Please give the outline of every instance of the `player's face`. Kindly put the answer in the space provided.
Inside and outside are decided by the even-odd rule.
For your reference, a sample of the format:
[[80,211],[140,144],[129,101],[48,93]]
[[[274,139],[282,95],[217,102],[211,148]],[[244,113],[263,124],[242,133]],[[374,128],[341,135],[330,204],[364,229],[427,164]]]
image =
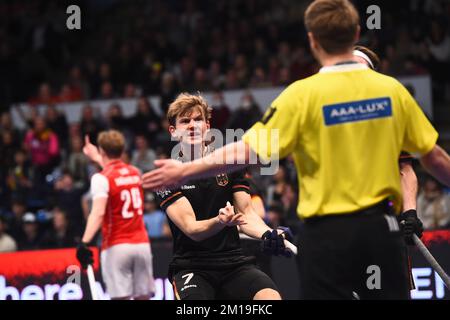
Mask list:
[[172,136],[176,136],[182,142],[188,144],[199,144],[203,143],[206,135],[206,133],[209,128],[209,124],[206,120],[202,113],[198,110],[194,110],[189,114],[184,115],[177,117],[176,123],[175,130],[171,130]]

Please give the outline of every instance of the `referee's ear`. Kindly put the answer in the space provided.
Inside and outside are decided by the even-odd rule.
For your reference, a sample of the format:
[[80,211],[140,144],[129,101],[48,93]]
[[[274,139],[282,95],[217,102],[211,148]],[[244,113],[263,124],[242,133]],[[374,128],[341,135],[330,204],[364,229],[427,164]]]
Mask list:
[[311,49],[317,50],[317,43],[312,32],[309,32],[307,33],[309,42]]
[[321,55],[320,53],[322,49],[319,43],[315,38],[313,33],[312,32],[308,32],[308,36],[311,52],[316,59],[322,64],[320,57]]

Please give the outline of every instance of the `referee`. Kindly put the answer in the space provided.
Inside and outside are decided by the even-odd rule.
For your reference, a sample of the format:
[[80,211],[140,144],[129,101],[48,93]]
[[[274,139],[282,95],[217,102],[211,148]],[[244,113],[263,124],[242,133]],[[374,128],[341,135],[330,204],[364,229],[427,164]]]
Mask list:
[[[394,215],[401,211],[402,204],[398,160],[402,150],[419,157],[424,168],[446,185],[450,185],[450,156],[436,144],[438,134],[409,93],[397,80],[381,74],[354,60],[353,47],[359,37],[359,15],[349,0],[318,0],[310,4],[305,13],[305,23],[312,52],[323,67],[317,74],[291,84],[273,102],[261,121],[257,122],[243,137],[242,141],[225,146],[206,157],[189,163],[181,163],[174,160],[155,161],[158,169],[143,175],[144,187],[152,189],[166,185],[179,184],[186,180],[227,170],[236,170],[249,163],[254,152],[263,160],[283,158],[292,153],[299,178],[300,201],[297,214],[305,221],[304,231],[299,238],[301,261],[299,265],[304,299],[352,299],[356,296],[362,299],[408,299],[408,291],[404,242]],[[279,140],[271,138],[273,132],[278,133]]]

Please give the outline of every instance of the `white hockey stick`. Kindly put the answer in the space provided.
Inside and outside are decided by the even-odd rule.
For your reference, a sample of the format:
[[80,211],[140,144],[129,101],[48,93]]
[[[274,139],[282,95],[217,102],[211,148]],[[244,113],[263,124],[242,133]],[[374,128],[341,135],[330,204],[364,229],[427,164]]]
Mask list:
[[99,300],[96,289],[96,283],[94,273],[92,266],[92,265],[89,264],[87,267],[87,273],[90,291],[91,291],[92,300]]
[[296,246],[290,242],[288,240],[284,239],[284,243],[285,247],[291,250],[294,254],[295,255],[299,254],[298,253],[298,249],[297,246]]
[[419,250],[432,267],[439,275],[449,290],[450,288],[450,278],[448,275],[439,264],[435,259],[433,256],[423,243],[417,236],[417,235],[413,234],[413,240]]

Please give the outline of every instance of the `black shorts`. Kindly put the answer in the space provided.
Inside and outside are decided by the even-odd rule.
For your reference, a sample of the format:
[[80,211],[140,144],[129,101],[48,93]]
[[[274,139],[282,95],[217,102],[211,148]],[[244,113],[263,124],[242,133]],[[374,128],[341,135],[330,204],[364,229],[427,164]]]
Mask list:
[[364,212],[315,218],[305,222],[299,241],[300,253],[298,257],[299,271],[302,298],[307,299],[409,299],[409,288],[407,270],[407,264],[404,238],[398,227],[396,217],[385,210],[375,209]]
[[261,241],[256,241],[253,239],[240,239],[241,244],[244,256],[253,257],[255,258],[255,262],[258,268],[268,275],[268,276],[272,278],[272,272],[271,267],[272,255],[265,254],[261,249]]
[[226,299],[252,300],[256,293],[263,289],[269,288],[278,291],[273,281],[263,272],[253,265],[247,264],[235,268],[220,270],[213,270],[197,269],[185,270],[175,273],[172,280],[176,300],[203,300]]

